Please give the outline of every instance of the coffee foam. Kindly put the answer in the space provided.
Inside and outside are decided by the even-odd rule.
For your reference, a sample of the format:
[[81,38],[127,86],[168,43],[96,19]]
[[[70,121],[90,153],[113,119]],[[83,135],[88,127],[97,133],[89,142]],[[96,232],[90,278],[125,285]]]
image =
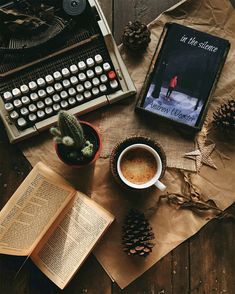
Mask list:
[[139,148],[132,149],[128,151],[127,152],[123,157],[120,164],[120,168],[123,175],[128,181],[134,184],[140,185],[144,184],[148,182],[156,175],[157,169],[157,163],[155,157],[148,151],[142,148],[137,147]]

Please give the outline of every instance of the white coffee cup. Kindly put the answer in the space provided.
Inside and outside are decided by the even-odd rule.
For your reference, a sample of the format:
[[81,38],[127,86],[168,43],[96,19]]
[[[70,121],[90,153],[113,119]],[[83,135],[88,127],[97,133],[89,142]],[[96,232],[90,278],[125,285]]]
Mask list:
[[[135,189],[145,189],[150,187],[154,185],[159,189],[162,191],[166,189],[166,187],[163,183],[159,181],[162,171],[162,161],[158,153],[151,147],[145,144],[134,144],[129,146],[123,150],[118,158],[117,165],[117,169],[120,179],[128,186]],[[132,150],[135,152],[134,149],[136,149],[139,148],[147,151],[152,154],[155,160],[156,160],[157,166],[156,174],[148,181],[146,183],[140,184],[133,183],[124,177],[124,176],[121,169],[121,163],[123,158],[126,154],[128,152]]]

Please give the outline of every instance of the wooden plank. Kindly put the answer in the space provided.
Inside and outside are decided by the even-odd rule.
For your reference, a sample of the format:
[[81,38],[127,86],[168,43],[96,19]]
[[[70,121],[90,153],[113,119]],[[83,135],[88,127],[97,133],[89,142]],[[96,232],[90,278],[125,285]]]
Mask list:
[[20,294],[30,294],[29,289],[29,272],[27,266],[22,269],[20,273],[16,276],[17,272],[24,260],[25,259],[21,257],[9,256],[1,255],[0,258],[0,293],[5,294],[5,293]]
[[119,44],[121,41],[121,36],[125,25],[130,21],[138,20],[147,24],[156,18],[162,12],[178,2],[179,0],[136,0],[131,1],[121,0],[114,0],[114,33],[115,39]]
[[85,263],[65,290],[63,292],[66,294],[88,293],[91,294],[111,294],[111,286],[112,282],[94,256],[91,255],[86,261]]
[[[195,236],[191,238],[190,247],[190,265],[191,287],[191,294],[204,293],[214,293],[227,294],[234,293],[235,289],[235,281],[234,277],[235,271],[235,257],[234,253],[235,235],[235,226],[234,222],[219,221],[215,220],[209,223]],[[235,213],[235,205],[228,211]]]
[[[26,159],[22,155],[18,149],[16,145],[11,145],[9,142],[3,127],[2,123],[0,123],[0,190],[0,209],[5,205],[8,200],[29,172],[31,168]],[[20,274],[16,278],[15,276],[17,272],[24,260],[25,259],[13,256],[8,256],[0,255],[0,293],[6,293],[29,294],[28,289],[29,273],[26,267],[22,270]]]
[[189,280],[190,282],[190,270],[189,249],[189,241],[185,241],[172,252],[172,293],[189,293],[190,285]]
[[17,188],[29,172],[31,168],[27,161],[20,151],[16,145],[11,145],[8,140],[7,135],[1,122],[0,124],[0,170],[0,209],[2,208]]
[[190,279],[189,276],[190,272],[189,259],[189,241],[186,241],[161,260],[141,277],[136,280],[132,284],[122,291],[115,283],[113,286],[113,294],[118,294],[122,293],[126,294],[139,293],[139,294],[143,293],[150,294],[157,293],[161,294],[172,293],[180,294],[185,293],[189,293],[189,283]]
[[106,18],[111,30],[113,30],[113,0],[99,0],[99,2],[100,4],[104,14]]
[[172,292],[171,279],[172,281],[172,254],[170,253],[162,259],[155,265],[135,281],[122,291],[120,289],[116,284],[113,285],[113,289],[112,293],[115,294],[123,293],[124,294],[152,294],[156,293],[163,294],[171,294]]

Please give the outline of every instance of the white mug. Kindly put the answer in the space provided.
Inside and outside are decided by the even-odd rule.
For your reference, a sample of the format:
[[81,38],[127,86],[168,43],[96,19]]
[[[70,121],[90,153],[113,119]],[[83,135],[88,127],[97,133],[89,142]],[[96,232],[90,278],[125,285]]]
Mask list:
[[[117,170],[120,177],[123,182],[128,186],[132,188],[139,189],[145,189],[150,187],[154,185],[159,189],[162,191],[166,189],[166,187],[163,183],[159,181],[162,171],[162,161],[158,153],[151,147],[145,144],[134,144],[129,146],[123,150],[118,158],[117,165]],[[131,150],[135,149],[138,148],[146,150],[151,153],[154,157],[156,161],[157,165],[157,169],[156,173],[152,179],[147,182],[143,184],[136,184],[129,181],[125,178],[121,170],[121,162],[125,154]]]

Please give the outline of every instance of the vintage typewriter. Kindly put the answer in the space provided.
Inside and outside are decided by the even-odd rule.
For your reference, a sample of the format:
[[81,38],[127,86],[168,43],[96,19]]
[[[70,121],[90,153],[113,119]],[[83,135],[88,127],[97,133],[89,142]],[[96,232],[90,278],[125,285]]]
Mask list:
[[[14,143],[34,135],[48,128],[57,121],[57,112],[64,109],[79,115],[86,113],[103,106],[117,101],[135,93],[135,88],[120,55],[105,18],[99,5],[96,0],[71,0],[63,5],[61,1],[53,1],[58,4],[55,8],[56,14],[49,28],[29,37],[26,33],[26,40],[15,37],[10,40],[8,48],[0,48],[0,114],[5,126],[10,142]],[[74,7],[82,4],[80,15],[73,16]],[[8,7],[15,4],[6,2],[2,7]]]

